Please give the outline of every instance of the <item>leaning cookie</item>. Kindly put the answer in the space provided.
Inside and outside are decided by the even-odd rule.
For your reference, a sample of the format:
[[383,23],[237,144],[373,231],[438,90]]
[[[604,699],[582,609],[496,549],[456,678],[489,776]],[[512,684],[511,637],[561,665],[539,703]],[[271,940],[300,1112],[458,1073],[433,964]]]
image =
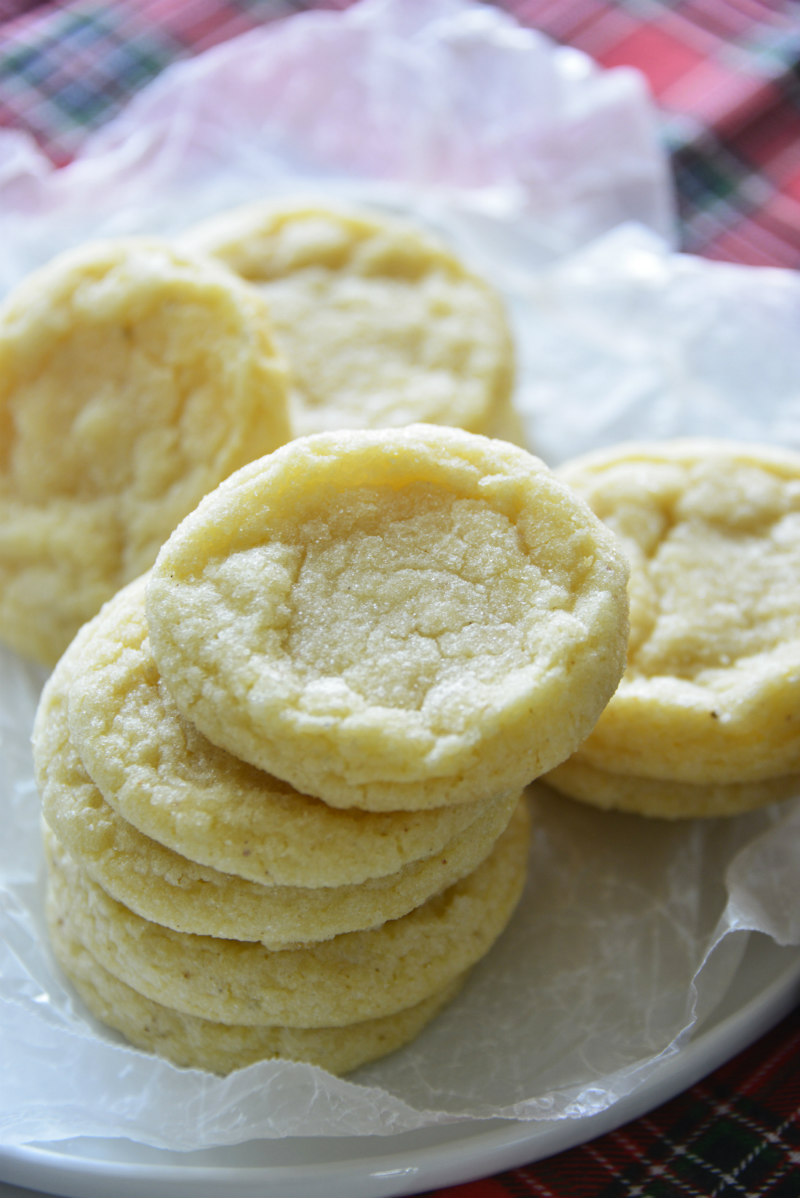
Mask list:
[[270,337],[268,312],[261,296],[214,262],[148,237],[96,242],[65,253],[26,278],[0,307],[0,637],[19,652],[52,666],[78,629],[118,587],[150,566],[162,541],[204,494],[235,469],[289,439],[286,372]]
[[51,897],[47,911],[49,936],[56,958],[90,1013],[107,1026],[120,1032],[132,1045],[183,1066],[224,1075],[262,1060],[282,1059],[313,1064],[337,1074],[344,1074],[395,1051],[413,1039],[458,993],[464,978],[456,978],[440,991],[410,1008],[384,1017],[332,1028],[293,1028],[281,1026],[230,1025],[187,1015],[145,997],[104,969],[78,939],[70,927],[69,911],[60,911]]
[[765,783],[764,796],[772,795],[775,781],[800,770],[800,454],[771,447],[712,440],[680,440],[671,442],[615,447],[566,464],[558,473],[616,534],[630,562],[630,637],[625,675],[576,760],[607,775],[629,775],[702,787],[731,785],[754,798],[758,787],[742,790],[742,784]]
[[439,993],[486,954],[507,924],[521,896],[526,874],[530,822],[525,802],[520,802],[508,827],[486,860],[472,873],[401,918],[367,931],[347,933],[315,945],[273,951],[255,943],[178,933],[141,918],[106,894],[63,848],[51,832],[44,837],[48,855],[48,891],[55,910],[69,913],[70,928],[102,967],[146,997],[187,1014],[229,1024],[329,1027],[392,1015]]
[[790,775],[750,782],[710,783],[702,784],[607,772],[591,765],[578,752],[547,775],[545,781],[554,790],[597,807],[664,819],[709,818],[737,815],[800,795],[800,775]]
[[[417,812],[367,812],[332,808],[213,745],[179,712],[157,669],[150,650],[144,602],[147,579],[144,575],[119,592],[79,634],[59,661],[43,689],[34,728],[34,761],[40,790],[63,789],[65,741],[79,754],[81,765],[115,813],[141,833],[195,862],[258,884],[305,888],[350,886],[395,875],[413,864],[439,856],[488,808],[484,800]],[[69,738],[63,731],[63,712],[69,714]]]
[[268,303],[277,342],[291,367],[290,407],[295,435],[346,428],[395,426],[422,421],[449,424],[495,436],[518,437],[510,400],[514,371],[514,349],[505,310],[498,294],[434,236],[413,225],[378,211],[336,209],[312,204],[258,203],[221,214],[188,231],[183,241],[194,250],[209,252],[262,291]]
[[181,524],[160,553],[147,584],[147,615],[152,652],[165,685],[184,715],[215,744],[334,806],[382,810],[419,810],[510,793],[561,762],[585,739],[616,686],[623,668],[627,631],[626,566],[615,539],[581,500],[535,457],[509,444],[442,426],[414,425],[401,429],[347,431],[299,439],[231,476]]

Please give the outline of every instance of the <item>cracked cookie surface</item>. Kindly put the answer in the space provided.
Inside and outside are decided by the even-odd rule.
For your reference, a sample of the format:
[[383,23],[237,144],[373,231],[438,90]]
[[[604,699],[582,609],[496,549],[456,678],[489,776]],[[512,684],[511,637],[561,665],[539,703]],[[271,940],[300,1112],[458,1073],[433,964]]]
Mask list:
[[22,281],[0,308],[0,636],[16,649],[51,666],[77,630],[118,587],[148,568],[169,532],[200,498],[233,470],[289,439],[286,373],[269,334],[268,311],[258,293],[205,257],[189,255],[153,238],[128,238],[91,243],[63,254]]
[[303,887],[339,887],[385,877],[442,852],[488,808],[483,801],[416,812],[367,812],[332,808],[215,746],[182,716],[161,679],[150,651],[144,603],[145,575],[120,591],[82,631],[60,660],[45,687],[34,733],[35,756],[41,772],[51,760],[59,768],[59,709],[68,708],[71,737],[82,764],[113,810],[142,833],[193,861],[258,884]]
[[537,458],[508,444],[443,427],[417,425],[397,430],[346,431],[300,439],[231,477],[178,528],[161,552],[147,584],[147,608],[152,650],[165,683],[182,712],[214,743],[335,806],[415,810],[507,794],[565,758],[587,734],[620,678],[627,632],[626,569],[613,537]]
[[567,464],[558,471],[619,537],[631,565],[630,594],[631,629],[626,670],[619,688],[575,759],[602,772],[707,785],[776,782],[763,793],[780,792],[779,780],[800,769],[800,455],[776,448],[715,440],[683,441],[616,447]]

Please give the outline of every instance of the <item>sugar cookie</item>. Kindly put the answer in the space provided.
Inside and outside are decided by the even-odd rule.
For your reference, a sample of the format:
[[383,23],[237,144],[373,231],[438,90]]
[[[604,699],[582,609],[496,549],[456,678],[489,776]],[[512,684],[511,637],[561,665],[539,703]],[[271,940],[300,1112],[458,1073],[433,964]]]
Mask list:
[[33,736],[38,761],[56,761],[59,751],[51,710],[68,700],[71,735],[84,767],[113,809],[144,834],[198,863],[259,883],[303,887],[351,885],[397,873],[409,864],[441,854],[457,835],[473,825],[485,806],[483,801],[417,812],[366,812],[331,808],[209,743],[179,712],[158,673],[150,651],[144,605],[145,576],[120,591],[78,637],[56,667],[45,688]]
[[70,929],[68,912],[60,912],[52,901],[48,905],[48,928],[55,956],[90,1013],[106,1025],[122,1033],[131,1044],[183,1066],[224,1075],[262,1060],[275,1058],[312,1063],[337,1074],[348,1073],[366,1063],[395,1051],[411,1040],[457,995],[464,978],[457,978],[440,991],[411,1008],[378,1019],[332,1028],[297,1028],[222,1024],[181,1013],[148,999],[113,976],[97,962]]
[[297,1027],[329,1027],[386,1016],[410,1007],[439,992],[483,956],[504,929],[520,897],[525,879],[529,829],[528,808],[523,800],[489,857],[472,873],[400,919],[390,921],[373,930],[348,933],[308,947],[271,951],[258,944],[179,933],[144,920],[110,897],[81,870],[52,834],[46,837],[49,859],[48,885],[55,911],[69,912],[70,929],[105,969],[146,997],[185,1013],[224,1023],[254,1025],[269,1023]]
[[618,689],[576,757],[579,762],[599,771],[706,786],[766,782],[772,783],[800,770],[800,454],[775,448],[711,440],[680,440],[672,442],[614,447],[567,464],[558,472],[617,535],[630,562],[631,629],[626,671]]
[[271,948],[321,941],[345,932],[369,928],[400,917],[477,867],[509,822],[518,801],[512,796],[483,805],[476,819],[435,854],[405,866],[395,874],[351,885],[302,887],[259,884],[200,865],[151,840],[116,814],[91,780],[69,738],[66,695],[62,689],[48,687],[40,709],[36,742],[36,771],[44,818],[70,855],[111,896],[141,916],[177,931],[259,942]]
[[433,236],[407,222],[379,213],[328,209],[311,204],[279,205],[258,203],[220,214],[185,234],[185,244],[212,254],[261,291],[268,301],[277,342],[292,369],[290,407],[295,435],[353,427],[386,427],[422,421],[454,425],[490,435],[512,436],[510,397],[514,373],[512,340],[502,302],[496,292]]
[[523,449],[451,428],[416,424],[402,429],[347,431],[298,439],[236,473],[198,506],[163,546],[148,581],[147,614],[152,651],[165,684],[181,710],[211,741],[334,806],[415,810],[511,793],[567,757],[587,735],[613,692],[623,668],[627,629],[626,567],[615,538],[553,473]]
[[51,666],[79,628],[119,586],[150,566],[162,541],[202,496],[236,468],[289,439],[286,372],[270,338],[268,313],[262,296],[215,263],[148,237],[94,242],[65,253],[24,279],[0,307],[0,637],[18,651]]
[[703,784],[607,772],[591,765],[578,752],[546,776],[547,784],[559,792],[597,807],[668,819],[703,818],[739,815],[773,802],[783,801],[800,794],[800,775],[790,775],[750,782],[709,783]]

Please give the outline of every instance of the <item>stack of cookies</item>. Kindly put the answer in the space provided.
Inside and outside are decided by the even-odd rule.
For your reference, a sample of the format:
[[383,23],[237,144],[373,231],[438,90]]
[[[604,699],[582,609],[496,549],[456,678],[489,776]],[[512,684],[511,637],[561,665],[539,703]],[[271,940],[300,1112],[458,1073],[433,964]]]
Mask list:
[[452,996],[502,932],[521,895],[526,870],[529,814],[520,794],[526,783],[563,760],[584,740],[619,682],[627,638],[626,566],[611,533],[542,463],[510,445],[453,429],[416,424],[404,429],[319,434],[300,438],[238,471],[203,500],[170,536],[151,571],[122,590],[77,635],[46,684],[35,723],[34,753],[46,827],[49,920],[54,951],[91,1011],[136,1044],[185,1065],[224,1073],[259,1059],[285,1056],[344,1073],[409,1041]]
[[558,472],[616,534],[630,563],[630,638],[626,671],[618,689],[585,744],[547,777],[551,787],[597,806],[668,818],[734,815],[797,794],[800,753],[800,454],[771,447],[705,439],[616,446],[570,462]]

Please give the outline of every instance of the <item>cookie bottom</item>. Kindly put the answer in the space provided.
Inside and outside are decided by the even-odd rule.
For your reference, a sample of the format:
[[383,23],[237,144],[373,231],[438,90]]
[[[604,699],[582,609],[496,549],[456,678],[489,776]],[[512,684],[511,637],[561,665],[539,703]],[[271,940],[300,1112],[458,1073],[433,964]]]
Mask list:
[[711,818],[740,815],[775,802],[786,800],[800,793],[800,775],[789,774],[754,782],[698,783],[650,778],[638,775],[605,771],[583,761],[577,755],[548,773],[542,780],[553,789],[570,797],[603,809],[614,810],[665,819]]

